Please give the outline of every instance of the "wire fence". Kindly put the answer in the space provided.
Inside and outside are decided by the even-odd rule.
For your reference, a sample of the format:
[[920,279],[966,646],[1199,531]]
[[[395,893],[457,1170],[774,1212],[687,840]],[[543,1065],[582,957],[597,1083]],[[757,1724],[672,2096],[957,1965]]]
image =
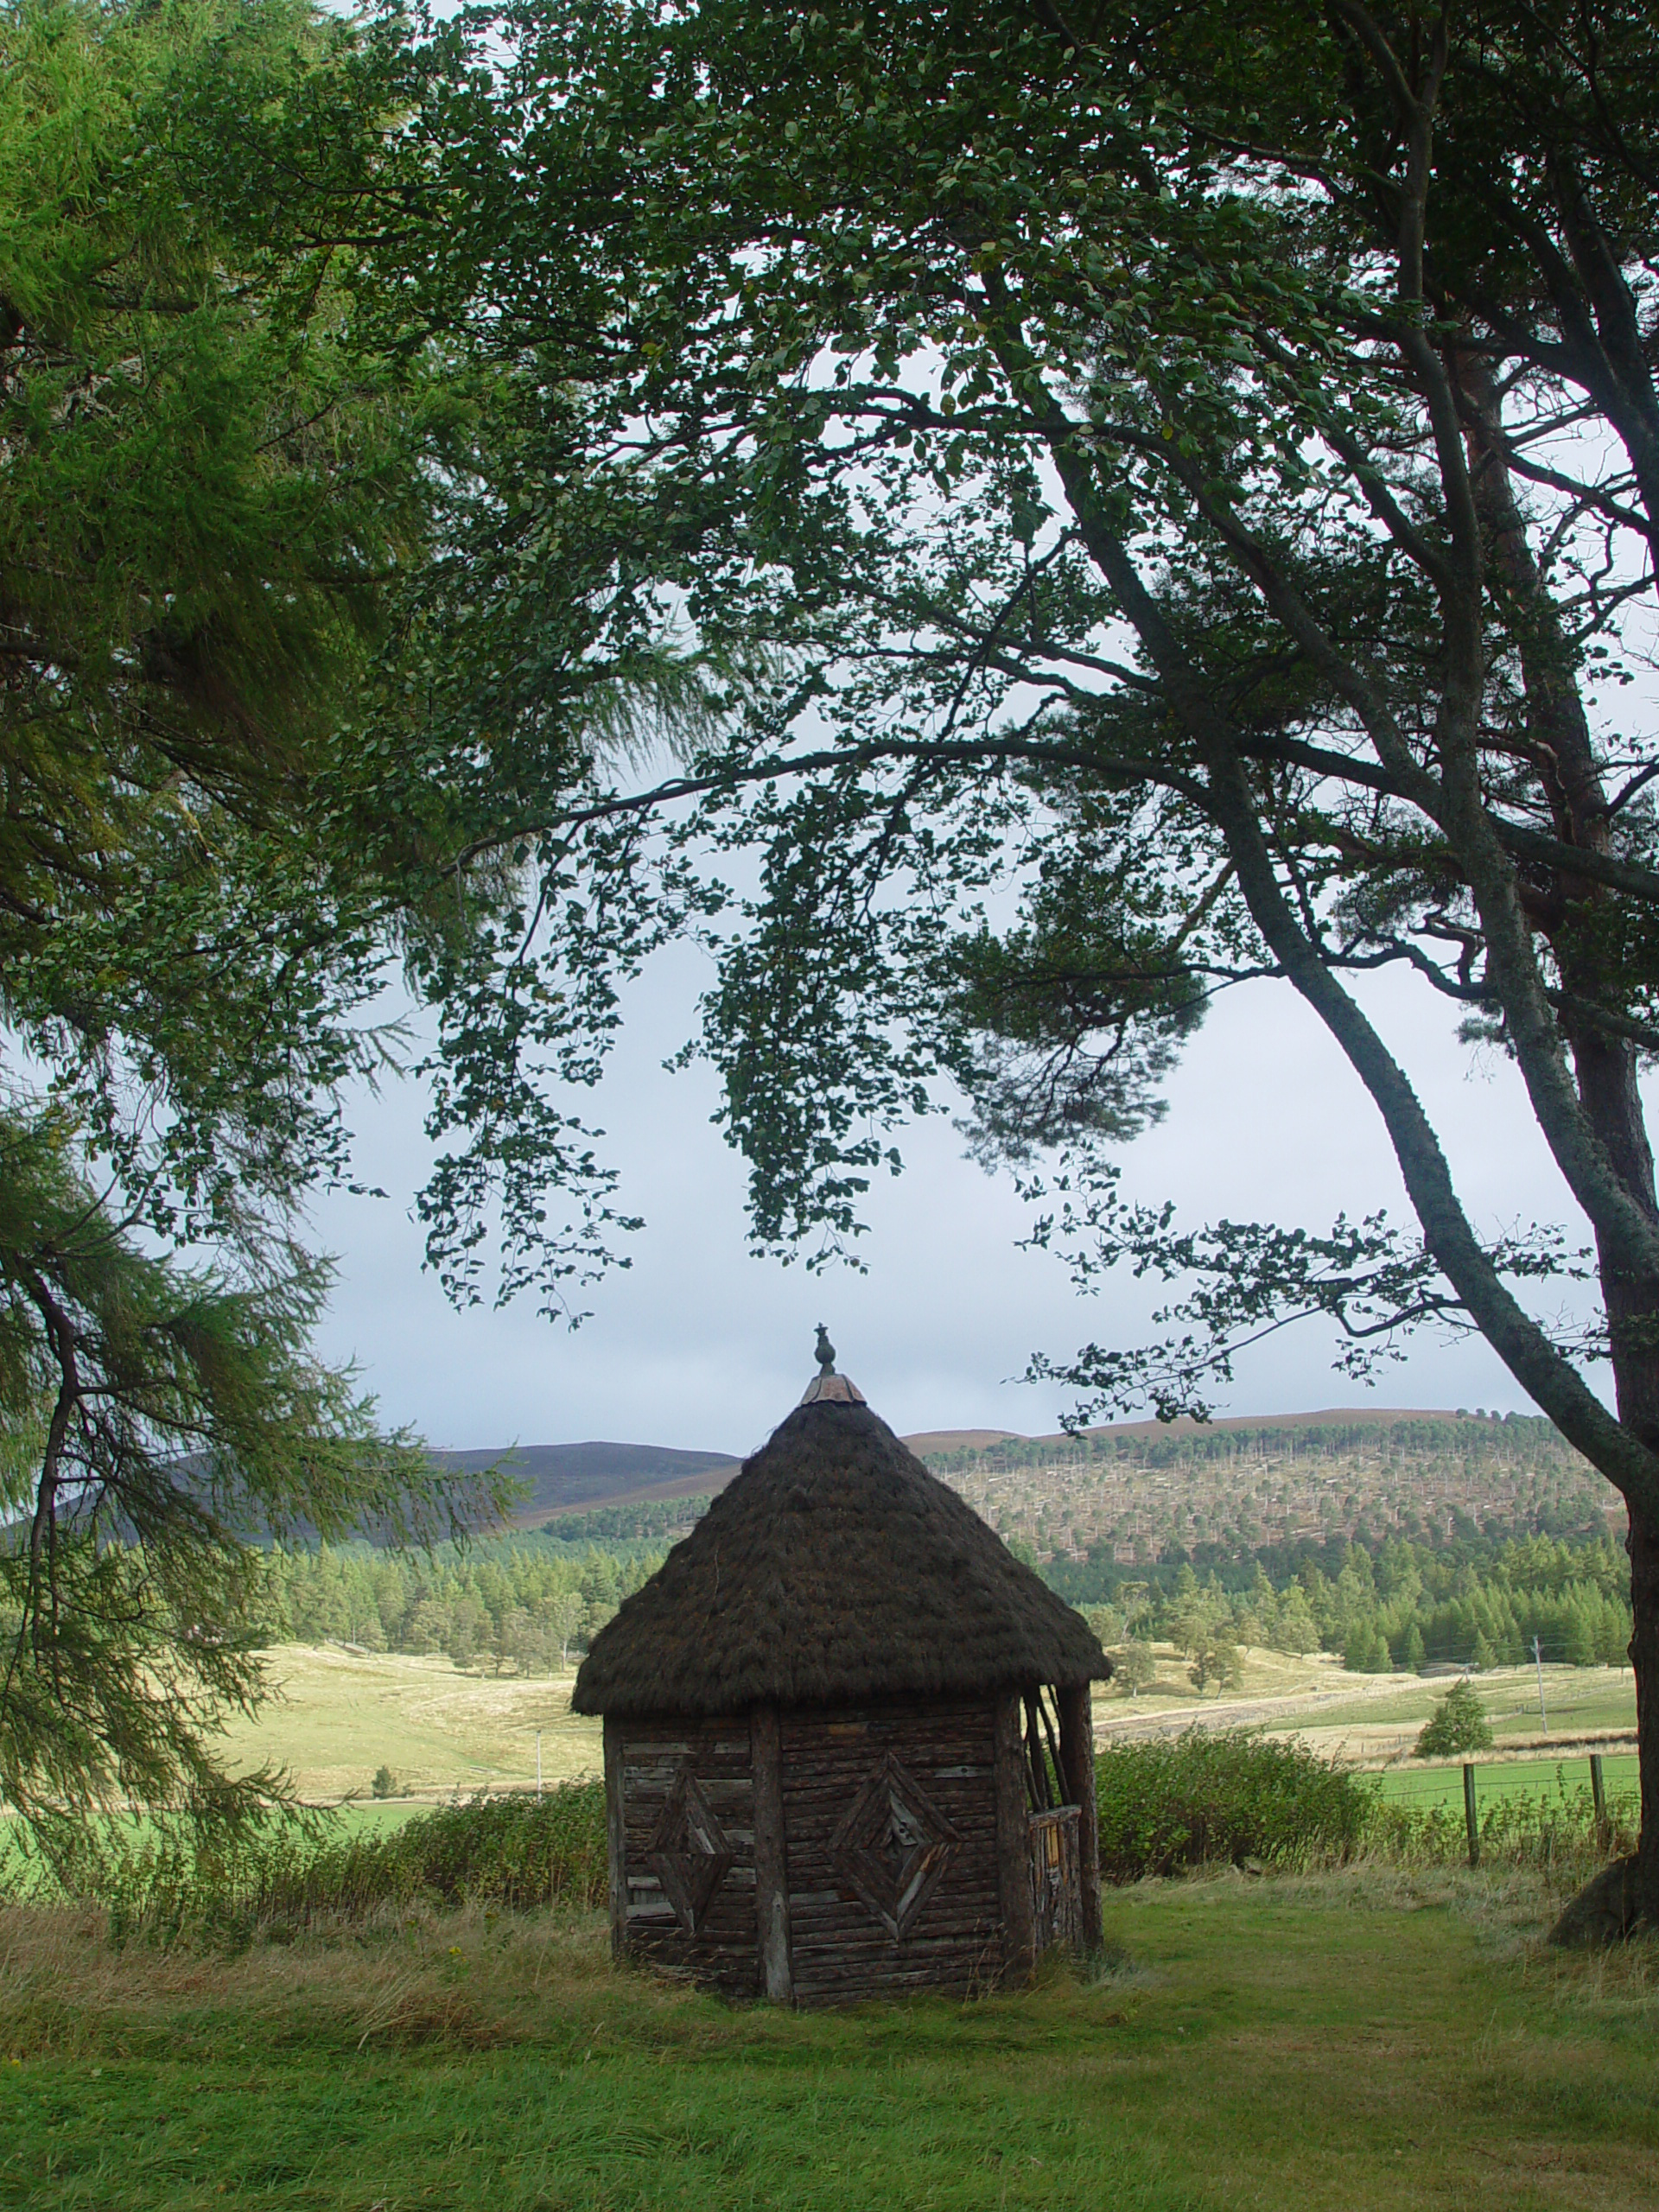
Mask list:
[[[1528,1760],[1478,1758],[1469,1762],[1475,1766],[1479,1799],[1487,1802],[1543,1795],[1554,1796],[1590,1786],[1588,1756],[1576,1753],[1570,1757]],[[1464,1786],[1460,1763],[1425,1770],[1389,1770],[1381,1777],[1383,1796],[1389,1802],[1415,1810],[1438,1806],[1462,1808]],[[1639,1778],[1635,1752],[1601,1754],[1605,1788],[1611,1792],[1636,1789]]]

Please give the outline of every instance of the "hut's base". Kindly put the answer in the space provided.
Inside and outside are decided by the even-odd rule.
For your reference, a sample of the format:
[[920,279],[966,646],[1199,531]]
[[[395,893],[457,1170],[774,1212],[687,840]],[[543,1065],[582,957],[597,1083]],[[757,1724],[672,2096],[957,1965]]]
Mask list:
[[766,1713],[700,1721],[607,1719],[606,1758],[611,1821],[612,1930],[618,1952],[742,1999],[764,1996],[811,2007],[929,1989],[967,1994],[1026,1976],[1037,1953],[1054,1942],[1079,1942],[1086,1930],[1076,1807],[1027,1816],[1018,1775],[1002,1775],[1008,1728],[995,1699]]

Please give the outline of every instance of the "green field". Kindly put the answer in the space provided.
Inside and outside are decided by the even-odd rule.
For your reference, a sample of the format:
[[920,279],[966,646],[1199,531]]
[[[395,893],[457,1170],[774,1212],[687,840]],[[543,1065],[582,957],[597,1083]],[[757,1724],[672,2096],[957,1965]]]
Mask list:
[[399,1784],[428,1799],[535,1786],[537,1731],[541,1732],[543,1775],[549,1783],[599,1770],[602,1762],[600,1724],[569,1710],[574,1671],[558,1677],[493,1675],[459,1671],[448,1658],[351,1651],[340,1645],[288,1646],[271,1650],[267,1660],[275,1694],[254,1721],[234,1721],[226,1733],[231,1758],[254,1766],[267,1760],[288,1770],[303,1797],[325,1803],[368,1796],[375,1771],[385,1764]]
[[[1576,1755],[1558,1759],[1484,1761],[1475,1754],[1478,1805],[1482,1810],[1493,1802],[1522,1796],[1552,1801],[1563,1793],[1587,1797],[1592,1789],[1587,1756]],[[1462,1811],[1464,1800],[1461,1765],[1395,1769],[1381,1777],[1383,1792],[1388,1800],[1421,1809],[1438,1805]],[[1633,1796],[1638,1785],[1637,1757],[1634,1752],[1604,1754],[1604,1780],[1609,1800]]]
[[[1543,1671],[1545,1712],[1548,1732],[1563,1735],[1607,1729],[1634,1729],[1636,1723],[1634,1680],[1630,1669],[1546,1667]],[[1449,1679],[1391,1676],[1372,1679],[1376,1687],[1360,1696],[1341,1694],[1356,1677],[1340,1675],[1326,1686],[1331,1702],[1317,1711],[1319,1726],[1329,1729],[1420,1726],[1451,1685]],[[1510,1666],[1471,1677],[1500,1744],[1505,1738],[1534,1738],[1542,1732],[1536,1671],[1530,1668]]]
[[[445,1657],[351,1651],[341,1646],[289,1646],[269,1654],[276,1695],[254,1723],[237,1721],[227,1732],[232,1758],[283,1766],[308,1801],[328,1803],[367,1799],[375,1770],[386,1764],[402,1787],[427,1801],[534,1785],[537,1729],[547,1783],[597,1772],[601,1762],[600,1724],[569,1712],[573,1672],[554,1679],[461,1672]],[[1298,1658],[1253,1649],[1243,1654],[1243,1680],[1236,1694],[1199,1696],[1173,1647],[1159,1646],[1155,1687],[1134,1700],[1104,1685],[1096,1694],[1094,1716],[1103,1739],[1115,1730],[1248,1724],[1300,1736],[1324,1753],[1377,1766],[1407,1751],[1447,1683],[1445,1680],[1350,1675],[1326,1654]],[[1629,1669],[1546,1668],[1545,1688],[1551,1732],[1634,1728],[1634,1689]],[[1513,1667],[1475,1678],[1500,1744],[1539,1734],[1536,1675]]]
[[738,2009],[613,1968],[596,1922],[462,1914],[368,1940],[259,1947],[235,1959],[106,1947],[92,1924],[14,1912],[0,1919],[1,2203],[39,2212],[721,2212],[737,2207],[1192,2212],[1290,2205],[1316,2212],[1646,2208],[1659,2199],[1659,1962],[1650,1944],[1594,1963],[1559,1960],[1535,1942],[1554,1900],[1516,1878],[1358,1872],[1313,1880],[1147,1883],[1107,1897],[1113,1968],[1096,1980],[1055,1971],[1035,1992],[963,2005],[938,2000],[808,2017]]

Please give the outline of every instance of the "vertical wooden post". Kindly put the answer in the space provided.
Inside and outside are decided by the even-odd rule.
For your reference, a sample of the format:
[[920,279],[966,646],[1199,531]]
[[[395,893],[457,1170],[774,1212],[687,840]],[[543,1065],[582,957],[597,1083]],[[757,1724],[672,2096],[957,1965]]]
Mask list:
[[627,1898],[623,1723],[607,1713],[602,1724],[607,1827],[608,1899],[613,1957],[620,1958],[625,1950],[627,1933]]
[[1598,1844],[1605,1850],[1607,1847],[1609,1833],[1602,1754],[1592,1753],[1589,1758],[1595,1830]]
[[1465,1762],[1462,1768],[1469,1864],[1472,1868],[1479,1865],[1479,1839],[1474,1764]]
[[1027,1803],[1025,1756],[1020,1722],[1020,1693],[1011,1688],[996,1693],[994,1719],[994,1783],[999,1897],[1005,1940],[1005,1974],[1012,1982],[1028,1980],[1035,1963],[1035,1911],[1031,1875],[1030,1821]]
[[1090,1685],[1086,1683],[1058,1690],[1062,1781],[1068,1800],[1079,1807],[1078,1847],[1082,1943],[1085,1953],[1099,1949],[1102,1940],[1098,1827]]
[[753,1857],[755,1872],[757,1940],[763,1983],[768,2000],[786,2005],[793,2002],[786,1840],[783,1801],[780,1720],[776,1707],[756,1707],[751,1714]]

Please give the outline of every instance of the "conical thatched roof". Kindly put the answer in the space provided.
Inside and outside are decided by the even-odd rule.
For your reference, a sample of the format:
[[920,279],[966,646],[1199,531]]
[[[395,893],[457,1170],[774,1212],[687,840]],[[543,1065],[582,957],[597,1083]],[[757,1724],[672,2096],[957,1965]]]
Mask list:
[[1021,1562],[956,1493],[935,1478],[840,1376],[826,1376],[714,1501],[706,1516],[596,1637],[574,1688],[575,1710],[621,1715],[733,1713],[756,1704],[821,1705],[911,1695],[969,1695],[1041,1682],[1071,1686],[1109,1675],[1110,1666],[1087,1624]]

